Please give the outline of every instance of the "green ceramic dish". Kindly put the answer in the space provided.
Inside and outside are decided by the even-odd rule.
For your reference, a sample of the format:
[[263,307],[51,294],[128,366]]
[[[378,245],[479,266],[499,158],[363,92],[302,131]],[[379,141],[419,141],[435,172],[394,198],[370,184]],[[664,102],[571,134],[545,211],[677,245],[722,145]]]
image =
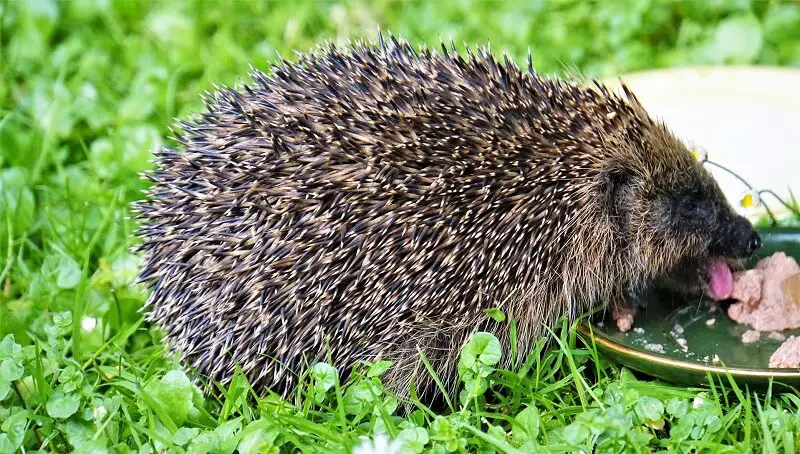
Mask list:
[[[633,370],[671,382],[690,386],[708,384],[708,374],[719,377],[729,373],[738,383],[758,387],[768,385],[770,380],[794,387],[800,387],[800,369],[772,369],[768,367],[769,358],[782,342],[762,332],[760,341],[744,345],[740,336],[749,328],[735,323],[725,314],[725,307],[712,313],[705,302],[674,301],[674,296],[656,295],[644,302],[635,320],[635,331],[621,334],[610,320],[580,326],[580,332],[587,341],[593,341],[601,352]],[[756,261],[777,251],[782,251],[800,261],[800,228],[776,228],[761,230],[764,246],[748,266],[753,266]],[[781,332],[782,336],[800,335],[800,329]]]

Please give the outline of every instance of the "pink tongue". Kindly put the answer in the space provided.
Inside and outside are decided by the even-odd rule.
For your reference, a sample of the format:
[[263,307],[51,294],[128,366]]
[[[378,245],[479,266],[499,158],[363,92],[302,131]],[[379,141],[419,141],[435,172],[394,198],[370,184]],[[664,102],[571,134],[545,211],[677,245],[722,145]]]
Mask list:
[[717,300],[723,300],[729,298],[733,289],[733,280],[731,271],[728,265],[723,260],[715,259],[709,261],[706,266],[709,277],[709,285],[711,296]]

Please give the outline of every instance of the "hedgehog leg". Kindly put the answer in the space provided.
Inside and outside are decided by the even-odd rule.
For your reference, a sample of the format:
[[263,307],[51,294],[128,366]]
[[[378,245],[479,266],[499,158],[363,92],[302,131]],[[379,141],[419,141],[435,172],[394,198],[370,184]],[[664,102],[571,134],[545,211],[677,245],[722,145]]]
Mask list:
[[[427,326],[418,328],[408,336],[407,340],[392,350],[392,356],[383,358],[392,361],[392,366],[382,378],[385,387],[397,396],[403,411],[409,411],[414,409],[411,390],[426,406],[443,410],[446,406],[445,392],[452,402],[457,405],[459,384],[457,366],[461,348],[475,330],[476,323],[466,323],[458,326],[435,327]],[[432,372],[426,365],[420,353],[424,354]]]

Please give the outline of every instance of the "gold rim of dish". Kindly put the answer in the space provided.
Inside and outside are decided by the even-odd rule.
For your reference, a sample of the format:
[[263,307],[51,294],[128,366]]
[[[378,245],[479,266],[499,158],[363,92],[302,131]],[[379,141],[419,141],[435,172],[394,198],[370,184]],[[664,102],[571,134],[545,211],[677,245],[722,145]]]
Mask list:
[[614,341],[593,329],[586,323],[581,323],[578,327],[579,332],[601,346],[619,353],[645,361],[658,364],[664,366],[699,372],[708,372],[725,375],[768,378],[800,378],[800,369],[768,368],[751,368],[715,366],[675,359],[665,355],[636,349]]

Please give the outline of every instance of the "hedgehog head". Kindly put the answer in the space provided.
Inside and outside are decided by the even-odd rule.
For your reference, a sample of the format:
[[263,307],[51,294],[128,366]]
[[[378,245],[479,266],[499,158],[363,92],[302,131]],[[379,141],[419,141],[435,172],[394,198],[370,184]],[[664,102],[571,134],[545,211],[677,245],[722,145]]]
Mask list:
[[[606,199],[606,206],[634,261],[639,261],[646,278],[651,278],[651,283],[684,293],[698,296],[704,293],[715,300],[728,299],[732,290],[732,272],[743,268],[743,262],[762,246],[761,238],[750,222],[735,211],[708,170],[695,158],[687,147],[668,132],[664,126],[653,123],[643,133],[632,149],[627,150],[624,166],[611,164],[603,176],[603,189]],[[633,153],[640,159],[630,159]],[[631,148],[630,142],[625,146]]]

